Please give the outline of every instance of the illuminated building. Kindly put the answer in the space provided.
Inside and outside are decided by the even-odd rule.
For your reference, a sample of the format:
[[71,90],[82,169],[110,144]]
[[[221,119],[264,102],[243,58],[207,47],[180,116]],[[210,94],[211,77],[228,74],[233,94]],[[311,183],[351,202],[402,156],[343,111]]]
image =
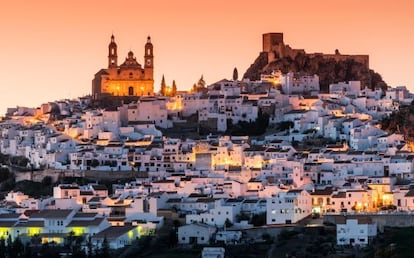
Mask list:
[[124,63],[118,65],[117,45],[113,34],[111,37],[111,41],[108,47],[108,68],[100,70],[96,73],[92,82],[92,94],[93,98],[98,99],[104,96],[152,96],[154,91],[153,68],[154,68],[153,63],[154,59],[153,52],[153,47],[150,36],[147,38],[147,42],[145,45],[144,64],[143,68],[137,61],[132,51],[129,51]]

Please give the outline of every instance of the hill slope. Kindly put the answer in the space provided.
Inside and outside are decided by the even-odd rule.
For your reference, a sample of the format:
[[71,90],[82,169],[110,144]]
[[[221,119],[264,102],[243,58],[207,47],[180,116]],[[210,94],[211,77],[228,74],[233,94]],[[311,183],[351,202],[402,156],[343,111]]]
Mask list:
[[327,92],[329,89],[329,84],[339,82],[356,80],[361,81],[361,85],[372,89],[379,88],[386,89],[387,85],[382,79],[381,75],[370,69],[363,64],[351,58],[345,60],[337,61],[332,58],[324,58],[323,54],[312,56],[302,53],[297,54],[293,60],[290,56],[288,56],[281,58],[277,58],[269,63],[268,60],[268,56],[266,52],[261,52],[252,65],[247,70],[244,75],[244,78],[248,78],[251,80],[256,80],[260,79],[260,74],[264,73],[269,74],[273,71],[279,70],[283,73],[293,72],[296,73],[301,73],[305,75],[312,75],[317,74],[320,79],[320,84],[322,92]]

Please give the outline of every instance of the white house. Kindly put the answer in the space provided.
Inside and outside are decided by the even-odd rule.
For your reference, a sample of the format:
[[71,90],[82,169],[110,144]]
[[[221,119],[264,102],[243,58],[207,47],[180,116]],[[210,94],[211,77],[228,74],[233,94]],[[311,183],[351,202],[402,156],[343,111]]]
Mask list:
[[215,225],[220,227],[224,226],[226,221],[234,223],[236,215],[240,213],[241,209],[241,200],[237,202],[237,199],[229,199],[225,204],[220,200],[215,201],[215,207],[207,212],[199,214],[188,214],[186,217],[186,223],[188,224],[198,222],[205,223],[211,225]]
[[127,245],[130,245],[134,240],[139,238],[143,234],[141,226],[129,225],[125,225],[123,226],[117,226],[109,227],[102,231],[92,236],[91,240],[93,245],[97,247],[102,247],[105,238],[107,240],[110,248],[115,249],[121,248]]
[[280,82],[281,86],[283,92],[288,95],[290,94],[307,93],[307,94],[314,93],[319,93],[320,89],[319,80],[319,76],[317,75],[309,76],[305,76],[295,75],[295,74],[291,72],[286,74],[282,75]]
[[377,227],[376,223],[371,222],[368,217],[362,217],[351,219],[344,217],[342,222],[337,223],[337,245],[341,245],[364,246],[368,245],[377,234]]
[[359,81],[351,81],[347,82],[341,82],[334,84],[330,84],[329,87],[329,92],[330,94],[347,95],[352,95],[357,96],[359,93],[361,89],[361,82]]
[[286,192],[280,192],[274,197],[267,199],[266,224],[288,224],[295,223],[311,214],[312,208],[312,200],[310,194],[305,190],[299,190],[290,190]]
[[185,225],[178,228],[178,243],[181,244],[208,244],[213,235],[216,231],[216,227],[210,225],[202,224],[187,224],[189,225]]
[[147,97],[141,99],[136,103],[128,106],[127,115],[129,122],[153,122],[157,126],[163,128],[168,128],[169,126],[167,119],[167,113],[166,100],[163,98],[159,98]]

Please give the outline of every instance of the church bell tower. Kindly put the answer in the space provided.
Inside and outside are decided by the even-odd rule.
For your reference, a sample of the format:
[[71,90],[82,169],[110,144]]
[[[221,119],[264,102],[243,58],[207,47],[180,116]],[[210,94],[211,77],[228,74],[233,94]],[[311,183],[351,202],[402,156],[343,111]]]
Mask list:
[[153,45],[152,45],[150,36],[148,36],[146,46],[145,44],[144,67],[145,79],[149,80],[153,80],[153,63],[154,59],[153,52]]
[[111,36],[111,41],[108,47],[109,52],[108,53],[108,68],[117,68],[118,64],[117,63],[117,46],[114,39],[114,35]]

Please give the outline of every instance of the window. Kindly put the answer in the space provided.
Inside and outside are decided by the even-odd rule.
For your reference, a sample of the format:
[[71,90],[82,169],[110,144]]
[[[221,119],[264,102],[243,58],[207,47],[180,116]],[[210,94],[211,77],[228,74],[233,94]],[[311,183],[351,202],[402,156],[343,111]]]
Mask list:
[[[128,95],[130,96],[134,95],[134,90],[132,86],[131,85],[128,89]],[[130,75],[131,77],[131,74]]]

